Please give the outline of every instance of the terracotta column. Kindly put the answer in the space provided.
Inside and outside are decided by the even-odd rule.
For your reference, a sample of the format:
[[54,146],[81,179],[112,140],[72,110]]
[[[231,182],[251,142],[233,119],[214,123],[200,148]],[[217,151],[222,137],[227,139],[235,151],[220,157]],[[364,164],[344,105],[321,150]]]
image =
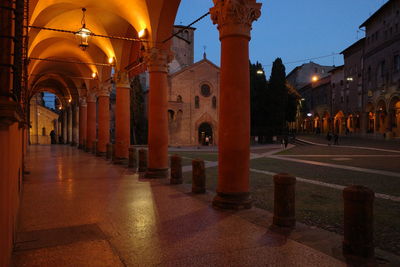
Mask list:
[[66,144],[67,142],[67,109],[65,109],[63,110],[62,119],[62,140],[63,144]]
[[168,64],[172,59],[172,54],[169,50],[165,50],[157,48],[152,48],[146,53],[145,58],[149,73],[150,85],[148,111],[148,165],[145,177],[148,178],[166,178],[168,175],[168,118],[167,114],[168,106],[168,85],[167,80],[168,68]]
[[96,96],[95,92],[88,92],[87,103],[87,132],[86,136],[87,136],[86,148],[90,151],[92,151],[93,147],[93,142],[96,141]]
[[68,107],[67,112],[67,128],[68,126],[67,135],[68,140],[67,142],[68,144],[72,144],[72,128],[73,130],[72,120],[73,114],[72,109],[72,105],[71,103]]
[[87,132],[87,108],[86,97],[82,97],[80,100],[79,117],[79,148],[82,149],[84,144],[84,140],[86,140]]
[[77,104],[73,104],[72,107],[72,141],[71,146],[75,146],[77,145],[79,141],[78,137],[79,133],[78,130],[79,132],[79,108]]
[[102,84],[97,92],[98,100],[98,138],[97,155],[105,155],[107,149],[107,145],[110,141],[110,100],[109,100],[111,89],[112,89],[111,84]]
[[121,163],[127,160],[128,158],[130,142],[130,85],[129,80],[128,73],[124,72],[118,72],[115,79],[116,83],[116,97],[115,120],[115,163]]
[[218,24],[218,29],[220,33],[221,47],[220,97],[219,120],[219,158],[217,195],[213,201],[213,206],[230,209],[251,208],[249,192],[250,123],[250,89],[249,66],[249,49],[248,45],[250,38],[251,25],[253,21],[258,19],[261,14],[261,4],[253,0],[242,1],[236,0],[227,1],[219,0],[214,0],[215,6],[210,9],[211,17],[214,24]]

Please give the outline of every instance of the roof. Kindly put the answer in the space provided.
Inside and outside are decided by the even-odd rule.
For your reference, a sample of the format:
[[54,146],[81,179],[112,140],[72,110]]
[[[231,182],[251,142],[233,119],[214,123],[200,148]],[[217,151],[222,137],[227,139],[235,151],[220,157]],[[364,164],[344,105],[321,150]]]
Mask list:
[[174,77],[181,74],[182,73],[186,71],[194,68],[202,64],[202,63],[206,63],[217,69],[219,72],[220,68],[219,67],[210,61],[206,58],[203,58],[203,59],[195,63],[185,67],[180,70],[176,72],[171,74],[170,77]]
[[335,67],[331,70],[327,72],[329,73],[333,73],[337,71],[342,70],[344,67],[344,65],[340,65],[340,66]]
[[350,52],[350,53],[355,52],[354,50],[359,47],[363,47],[365,42],[365,37],[361,39],[351,45],[345,49],[341,52],[339,53],[345,55],[346,54]]
[[373,14],[365,21],[358,27],[361,28],[367,26],[367,24],[368,24],[374,19],[382,13],[392,2],[397,1],[395,0],[390,0],[387,2]]

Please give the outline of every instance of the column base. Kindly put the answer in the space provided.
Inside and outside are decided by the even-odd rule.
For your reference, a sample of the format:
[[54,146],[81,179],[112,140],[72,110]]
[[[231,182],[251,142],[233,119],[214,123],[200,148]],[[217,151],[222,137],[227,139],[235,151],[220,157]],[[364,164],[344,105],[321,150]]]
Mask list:
[[217,192],[217,194],[214,198],[212,204],[214,207],[222,209],[239,210],[246,209],[250,209],[252,206],[252,201],[250,197],[250,193],[246,192],[242,193],[225,193]]
[[81,144],[79,144],[78,147],[78,149],[84,149],[84,146]]
[[150,179],[161,179],[168,178],[169,176],[169,169],[167,168],[163,169],[147,168],[145,175],[145,178]]
[[114,158],[113,160],[113,164],[120,165],[127,165],[128,163],[128,159],[126,158]]
[[96,156],[99,157],[105,157],[106,156],[106,152],[101,152],[97,151]]

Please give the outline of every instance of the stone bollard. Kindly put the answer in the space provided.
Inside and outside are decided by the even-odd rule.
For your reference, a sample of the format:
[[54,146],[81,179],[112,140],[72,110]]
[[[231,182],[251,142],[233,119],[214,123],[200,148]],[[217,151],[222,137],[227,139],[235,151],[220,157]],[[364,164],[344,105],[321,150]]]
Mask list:
[[374,263],[375,261],[374,255],[373,232],[373,212],[374,192],[366,187],[358,185],[347,186],[343,191],[344,207],[344,229],[343,250],[343,254],[347,261],[357,262],[360,264]]
[[139,165],[138,172],[146,172],[147,168],[147,150],[143,149],[139,149]]
[[136,148],[134,147],[129,147],[129,155],[128,168],[132,168],[132,169],[136,170],[137,166],[137,157]]
[[295,189],[296,179],[295,177],[285,173],[280,173],[273,176],[274,184],[274,207],[273,226],[279,227],[290,228],[294,228],[296,223],[295,216]]
[[206,179],[205,172],[205,167],[204,160],[197,159],[193,159],[195,160],[192,160],[192,193],[204,193],[206,192],[205,185],[205,177]]
[[170,163],[171,173],[170,184],[181,184],[183,183],[182,174],[182,169],[181,156],[175,154],[170,157]]
[[113,153],[112,149],[113,147],[111,146],[114,146],[110,143],[109,142],[106,146],[106,159],[108,160],[112,159],[112,153]]

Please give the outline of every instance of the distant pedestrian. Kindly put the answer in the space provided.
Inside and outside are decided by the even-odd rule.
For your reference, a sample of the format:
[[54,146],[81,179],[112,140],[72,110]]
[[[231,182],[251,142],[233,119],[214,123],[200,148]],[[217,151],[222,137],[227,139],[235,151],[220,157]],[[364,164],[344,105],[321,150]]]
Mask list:
[[286,134],[283,139],[284,143],[284,148],[286,149],[288,145],[288,140],[289,142],[288,137]]
[[207,135],[205,138],[205,145],[208,146],[209,144],[209,138]]
[[326,136],[327,142],[328,140],[328,145],[331,145],[331,142],[332,136],[330,132],[328,132]]
[[282,148],[283,150],[285,145],[284,144],[284,140],[283,136],[280,136],[281,149]]
[[334,145],[339,145],[338,141],[339,139],[339,138],[338,134],[334,134]]

